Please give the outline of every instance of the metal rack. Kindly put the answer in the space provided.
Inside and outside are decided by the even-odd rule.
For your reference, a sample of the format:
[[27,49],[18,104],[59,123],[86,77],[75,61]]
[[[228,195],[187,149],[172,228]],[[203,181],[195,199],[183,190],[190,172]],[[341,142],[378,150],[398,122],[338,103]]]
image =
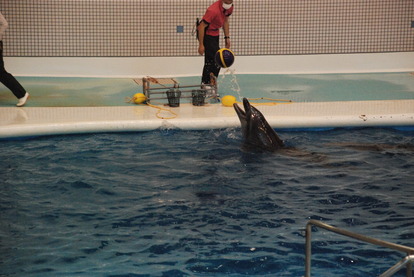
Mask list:
[[213,75],[211,84],[207,85],[202,84],[194,85],[186,85],[182,86],[173,78],[161,78],[145,77],[141,79],[133,79],[137,84],[142,85],[144,95],[146,96],[148,104],[153,100],[168,100],[167,92],[173,91],[180,91],[180,98],[186,98],[193,99],[195,91],[203,91],[207,97],[207,99],[209,95],[218,95],[218,91],[216,79]]

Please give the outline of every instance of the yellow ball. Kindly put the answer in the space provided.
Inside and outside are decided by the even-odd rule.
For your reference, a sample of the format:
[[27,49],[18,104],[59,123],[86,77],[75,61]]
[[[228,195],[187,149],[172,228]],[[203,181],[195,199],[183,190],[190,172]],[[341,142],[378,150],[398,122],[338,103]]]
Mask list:
[[141,104],[143,103],[147,100],[146,96],[142,93],[137,93],[133,96],[133,100],[135,104]]
[[235,97],[231,95],[226,95],[221,98],[221,103],[222,101],[223,106],[230,107],[232,107],[234,103],[238,102],[236,101],[236,97]]

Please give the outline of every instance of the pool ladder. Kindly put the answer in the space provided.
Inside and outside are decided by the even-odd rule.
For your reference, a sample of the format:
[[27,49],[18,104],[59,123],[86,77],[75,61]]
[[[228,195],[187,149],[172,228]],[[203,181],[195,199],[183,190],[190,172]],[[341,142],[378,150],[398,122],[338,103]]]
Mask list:
[[311,241],[312,225],[329,231],[335,233],[368,243],[384,247],[406,253],[406,257],[404,258],[379,276],[380,277],[387,277],[391,276],[396,273],[405,266],[406,268],[406,277],[412,277],[412,264],[414,261],[414,248],[409,247],[388,242],[380,240],[352,232],[329,225],[321,222],[317,220],[309,220],[306,226],[306,256],[305,273],[305,277],[311,277]]

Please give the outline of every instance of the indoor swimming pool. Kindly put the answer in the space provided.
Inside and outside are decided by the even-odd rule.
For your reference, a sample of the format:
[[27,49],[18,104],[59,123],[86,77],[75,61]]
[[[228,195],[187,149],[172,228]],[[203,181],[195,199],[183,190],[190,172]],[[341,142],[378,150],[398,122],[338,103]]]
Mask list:
[[[287,277],[392,277],[412,276],[414,267],[414,1],[358,0],[351,1],[199,0],[58,0],[32,1],[0,0],[0,22],[2,81],[0,88],[0,277],[216,277],[268,276]],[[31,96],[18,100],[9,89],[18,86],[7,73],[11,73]],[[367,243],[342,235],[338,230],[373,238]],[[220,66],[220,74],[214,78],[215,67]],[[216,87],[219,97],[214,97]]]
[[[200,131],[183,131],[168,129],[145,132],[57,136],[4,140],[0,144],[2,188],[0,192],[0,243],[1,255],[0,276],[259,276],[303,276],[305,256],[305,225],[309,219],[316,219],[338,227],[384,240],[409,246],[414,246],[413,226],[414,160],[414,133],[409,130],[374,128],[337,129],[313,131],[278,131],[279,135],[290,146],[306,151],[309,155],[294,157],[281,153],[242,152],[240,146],[242,139],[238,128]],[[377,276],[404,257],[400,253],[347,239],[320,229],[313,232],[312,276]]]

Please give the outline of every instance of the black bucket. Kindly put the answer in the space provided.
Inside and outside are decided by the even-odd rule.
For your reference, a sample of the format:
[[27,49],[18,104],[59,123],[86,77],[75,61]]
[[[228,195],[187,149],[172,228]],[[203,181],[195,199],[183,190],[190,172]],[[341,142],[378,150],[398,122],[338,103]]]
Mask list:
[[203,106],[205,104],[206,92],[205,90],[192,90],[192,104],[195,106]]
[[168,102],[169,106],[172,107],[179,107],[180,103],[181,91],[177,89],[170,89],[165,93],[167,94]]

